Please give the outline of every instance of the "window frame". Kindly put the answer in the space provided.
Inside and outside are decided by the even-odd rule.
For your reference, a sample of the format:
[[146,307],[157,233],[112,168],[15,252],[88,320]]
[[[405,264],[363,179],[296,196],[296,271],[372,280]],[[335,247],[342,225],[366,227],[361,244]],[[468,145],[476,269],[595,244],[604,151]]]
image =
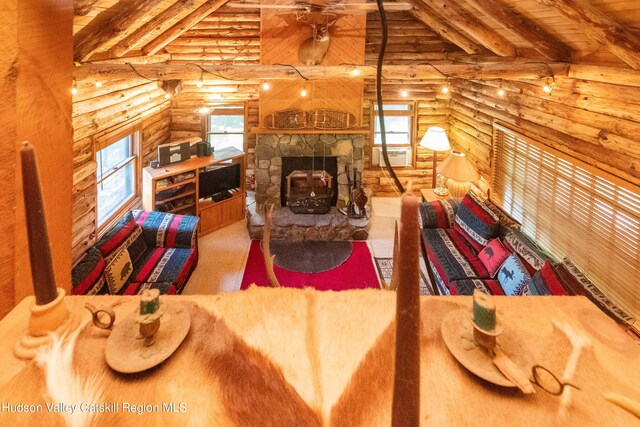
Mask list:
[[[93,158],[96,163],[96,173],[95,224],[97,232],[97,238],[99,238],[107,231],[112,228],[115,223],[121,219],[125,212],[135,208],[141,203],[141,169],[142,161],[141,157],[142,135],[140,124],[122,129],[109,132],[101,135],[94,138],[94,153]],[[134,193],[126,199],[103,223],[99,224],[98,209],[98,195],[97,191],[100,184],[132,162],[134,171]],[[127,136],[131,136],[130,145],[131,155],[121,162],[99,180],[99,171],[100,165],[95,158],[101,150],[105,149],[121,140]]]
[[[621,298],[635,286],[633,271],[640,271],[637,254],[640,249],[640,245],[630,245],[627,236],[640,235],[640,186],[597,167],[597,162],[588,163],[571,155],[531,138],[500,123],[494,123],[493,128],[491,163],[492,174],[490,200],[515,219],[522,223],[522,231],[529,235],[544,249],[557,258],[568,256],[611,301],[636,318],[640,313],[640,298]],[[606,251],[608,262],[604,265],[599,248],[613,246],[614,250]],[[497,146],[502,143],[517,147],[500,153]],[[524,182],[514,182],[516,176],[524,176]],[[512,171],[510,175],[499,176],[502,171]],[[613,228],[602,227],[603,224],[617,225]],[[611,236],[626,236],[619,239],[611,239]],[[505,138],[515,142],[504,142]]]
[[[417,103],[414,101],[400,100],[387,100],[383,102],[383,109],[385,105],[405,105],[409,106],[409,110],[384,110],[385,117],[392,116],[410,117],[409,144],[387,144],[387,148],[403,147],[407,147],[411,148],[411,164],[407,166],[391,166],[395,169],[414,169],[416,165],[416,159],[417,151],[416,146],[417,124],[418,121],[416,116],[417,108]],[[372,101],[370,111],[370,131],[369,135],[370,139],[369,150],[369,169],[377,169],[381,167],[381,164],[375,165],[372,164],[373,150],[383,146],[375,143],[376,129],[376,119],[378,116],[377,103]]]
[[[210,135],[243,135],[243,140],[242,151],[247,152],[247,137],[248,133],[247,126],[248,119],[247,114],[247,109],[245,104],[223,104],[212,107],[211,112],[205,115],[204,132],[205,142],[209,143],[213,147],[209,139]],[[217,132],[211,132],[210,126],[211,120],[211,116],[243,116],[243,133],[235,132],[227,132],[223,133]]]

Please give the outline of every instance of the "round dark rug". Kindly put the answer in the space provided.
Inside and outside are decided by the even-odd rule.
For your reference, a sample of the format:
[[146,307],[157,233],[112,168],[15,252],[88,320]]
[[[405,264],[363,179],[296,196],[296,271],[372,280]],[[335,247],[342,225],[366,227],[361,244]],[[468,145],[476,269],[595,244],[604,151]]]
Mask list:
[[271,255],[275,255],[274,264],[282,268],[292,271],[303,273],[317,273],[327,271],[336,268],[347,260],[352,252],[353,246],[351,241],[300,241],[272,240],[270,245]]

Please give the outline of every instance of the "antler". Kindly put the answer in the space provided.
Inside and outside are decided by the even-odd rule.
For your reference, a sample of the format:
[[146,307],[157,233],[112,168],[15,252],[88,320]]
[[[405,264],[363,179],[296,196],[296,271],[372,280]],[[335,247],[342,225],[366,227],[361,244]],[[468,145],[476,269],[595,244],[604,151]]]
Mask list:
[[312,26],[316,26],[315,17],[313,22],[309,21],[308,18],[308,14],[304,12],[297,11],[295,12],[296,20],[296,21],[308,24]]
[[265,210],[262,244],[262,250],[268,278],[270,283],[272,287],[281,287],[280,283],[275,275],[274,268],[274,261],[275,255],[272,256],[270,252],[270,238],[271,218],[274,206],[275,205],[271,204],[269,209]]
[[396,219],[395,223],[395,227],[393,247],[392,269],[392,273],[389,284],[383,278],[385,289],[395,291],[397,288],[399,277],[399,259],[400,255],[399,252],[398,223]]

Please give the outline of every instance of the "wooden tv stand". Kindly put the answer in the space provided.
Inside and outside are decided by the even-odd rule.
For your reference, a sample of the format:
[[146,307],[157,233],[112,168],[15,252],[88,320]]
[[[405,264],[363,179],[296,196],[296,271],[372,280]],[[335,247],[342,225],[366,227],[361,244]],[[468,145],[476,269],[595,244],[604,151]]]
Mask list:
[[[232,149],[225,149],[214,152],[213,156],[201,157],[192,156],[189,160],[156,168],[147,167],[143,168],[142,190],[143,206],[144,210],[159,210],[172,213],[195,215],[200,216],[200,234],[203,235],[224,227],[245,217],[246,202],[245,173],[246,154],[238,150]],[[232,197],[216,202],[210,199],[199,199],[199,180],[202,169],[215,165],[222,166],[240,163],[240,187],[233,193]]]

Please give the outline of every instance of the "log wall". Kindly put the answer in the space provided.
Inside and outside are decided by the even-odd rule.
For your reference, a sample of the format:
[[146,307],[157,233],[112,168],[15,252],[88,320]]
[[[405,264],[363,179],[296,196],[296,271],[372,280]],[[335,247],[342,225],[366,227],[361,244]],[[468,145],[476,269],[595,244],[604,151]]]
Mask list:
[[[166,47],[171,56],[170,64],[210,64],[213,60],[214,64],[260,64],[260,9],[236,9],[224,6],[214,13],[205,18]],[[183,81],[183,91],[171,103],[171,138],[201,136],[201,116],[196,110],[203,106],[211,107],[221,104],[245,104],[247,109],[246,130],[258,125],[258,95],[259,81],[230,81],[227,76],[201,73],[203,88],[197,88],[198,80]],[[253,154],[255,150],[255,135],[247,134],[248,156],[247,168],[253,169]]]
[[[196,110],[202,106],[214,106],[218,104],[235,104],[247,102],[247,131],[258,124],[258,99],[260,95],[260,81],[244,81],[240,84],[204,72],[202,89],[197,87],[197,80],[183,81],[183,90],[171,103],[171,135],[173,139],[200,135],[200,116]],[[447,129],[449,125],[449,96],[440,93],[444,81],[432,80],[404,82],[383,79],[383,98],[388,101],[417,101],[417,128],[416,139],[417,155],[416,168],[398,169],[397,173],[404,183],[411,178],[417,188],[432,187],[431,165],[433,152],[417,147],[418,143],[429,126],[441,126]],[[176,56],[182,49],[172,50],[172,63],[186,61],[203,63],[207,60],[211,60],[207,45],[214,36],[214,45],[225,45],[239,55],[244,42],[259,39],[259,14],[255,12],[240,12],[236,9],[222,9],[204,20],[174,42],[174,46],[190,45],[194,51],[187,56]],[[417,63],[421,61],[444,58],[448,53],[459,55],[462,51],[454,45],[443,42],[430,29],[406,12],[388,13],[389,36],[385,64]],[[365,185],[371,188],[376,195],[386,196],[396,195],[393,186],[379,167],[366,169],[364,175]],[[375,64],[380,41],[380,24],[376,14],[368,14],[366,49],[365,64]],[[375,87],[372,80],[366,80],[363,99],[362,126],[370,126],[371,102],[375,102]],[[255,135],[248,134],[248,161],[249,177],[254,166]],[[370,165],[370,135],[366,134],[365,165]],[[399,94],[404,87],[408,92],[408,98],[402,98]],[[439,161],[447,157],[440,154]]]
[[78,92],[73,98],[73,111],[72,118],[74,127],[73,150],[73,202],[72,257],[75,263],[95,241],[97,236],[96,221],[96,203],[97,191],[96,184],[95,137],[131,126],[140,126],[141,132],[142,160],[143,166],[148,166],[151,159],[156,157],[157,145],[169,141],[171,116],[168,109],[170,104],[164,97],[164,91],[158,87],[158,83],[142,80],[119,80],[104,82],[100,88],[96,87],[94,82],[78,83]]
[[489,179],[492,126],[493,119],[499,121],[526,135],[634,183],[640,184],[640,80],[617,78],[615,69],[601,69],[606,72],[583,73],[579,78],[556,78],[556,86],[552,93],[546,94],[543,90],[544,81],[503,81],[502,86],[506,93],[504,97],[499,97],[496,92],[501,82],[491,81],[470,81],[456,80],[452,86],[450,125],[450,137],[455,146],[466,152],[484,176]]
[[175,40],[166,46],[165,50],[171,54],[171,64],[190,63],[196,63],[205,64],[213,61],[217,64],[260,64],[260,14],[258,9],[236,9],[224,6],[202,20]]
[[[386,102],[401,101],[415,101],[417,110],[417,131],[415,136],[416,158],[416,168],[396,169],[396,173],[403,185],[411,178],[416,190],[432,187],[432,151],[419,147],[419,141],[430,126],[439,126],[449,130],[449,95],[441,92],[444,81],[430,80],[393,81],[385,79],[383,70],[382,91],[383,98]],[[444,42],[433,31],[406,12],[387,13],[388,35],[384,64],[418,64],[437,59],[442,59],[449,53],[459,55],[462,51],[454,45]],[[377,166],[371,168],[371,135],[365,135],[365,165],[368,166],[363,175],[365,186],[371,188],[376,196],[396,196],[395,186],[387,171]],[[381,41],[381,28],[378,14],[369,14],[367,22],[366,53],[365,64],[375,66]],[[375,81],[365,81],[363,113],[364,122],[363,126],[370,127],[371,105],[376,102]],[[400,97],[403,89],[409,93],[406,98]],[[441,162],[447,156],[440,153],[438,158]]]

